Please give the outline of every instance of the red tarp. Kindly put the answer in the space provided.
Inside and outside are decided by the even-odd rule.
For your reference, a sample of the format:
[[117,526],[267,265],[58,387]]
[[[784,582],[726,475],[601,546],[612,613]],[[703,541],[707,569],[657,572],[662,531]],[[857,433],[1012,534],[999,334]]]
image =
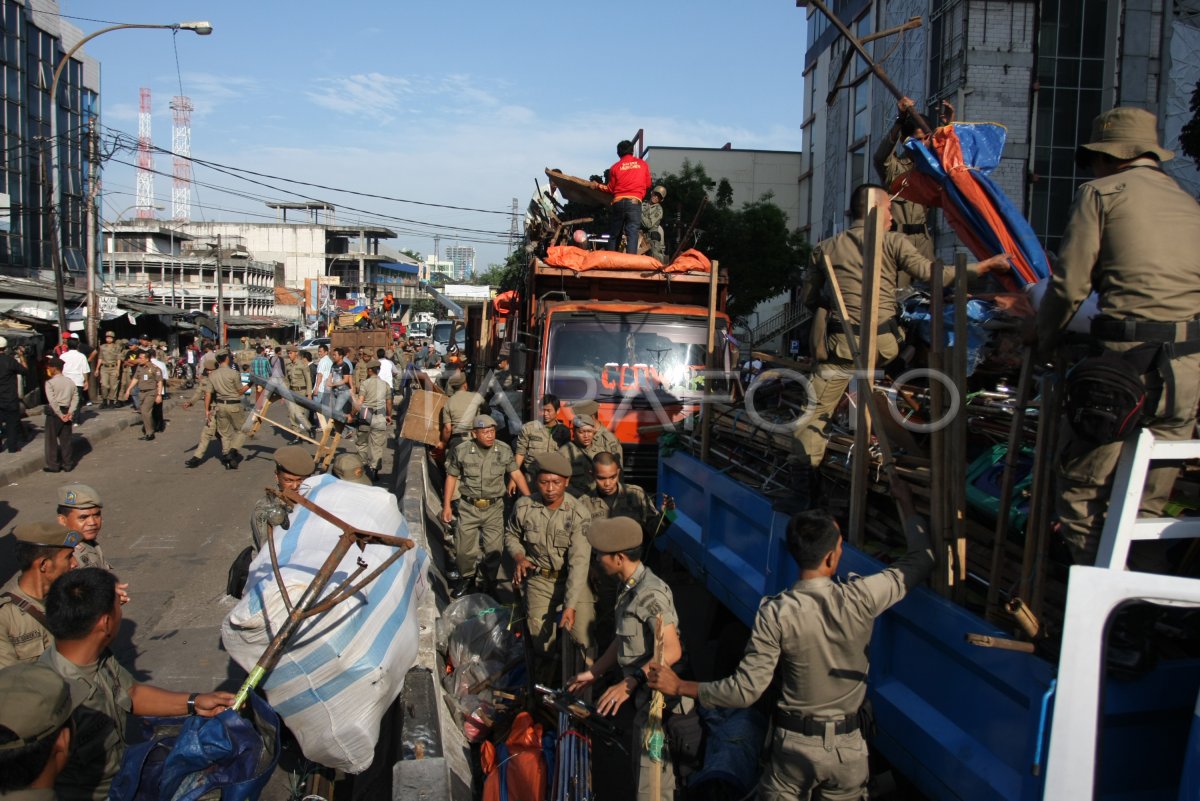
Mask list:
[[601,251],[585,250],[574,246],[549,246],[545,262],[551,266],[583,272],[597,269],[627,271],[678,273],[694,272],[711,273],[711,263],[705,255],[694,249],[686,251],[667,267],[652,257],[605,250]]

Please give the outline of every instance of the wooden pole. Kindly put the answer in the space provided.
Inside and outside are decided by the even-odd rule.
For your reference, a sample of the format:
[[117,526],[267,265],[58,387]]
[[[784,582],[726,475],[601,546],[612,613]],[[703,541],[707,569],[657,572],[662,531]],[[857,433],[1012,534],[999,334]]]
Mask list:
[[953,578],[955,585],[955,598],[961,603],[965,598],[965,582],[967,574],[967,545],[965,531],[967,454],[966,449],[966,401],[968,392],[967,371],[968,343],[967,315],[968,271],[966,254],[959,252],[955,258],[955,316],[954,325],[955,337],[953,370],[955,385],[960,395],[959,410],[952,422],[953,434],[952,469],[948,477],[952,481],[950,497],[953,505],[951,521],[953,526],[955,571]]
[[929,359],[929,367],[934,376],[930,381],[930,420],[936,424],[930,438],[930,510],[931,536],[938,562],[933,574],[933,588],[944,595],[949,584],[947,571],[949,563],[945,543],[945,498],[944,485],[946,476],[945,451],[946,431],[942,424],[945,412],[945,388],[941,380],[945,376],[944,287],[942,260],[934,260],[931,280],[931,331]]
[[[665,747],[665,735],[663,729],[663,715],[665,704],[665,698],[659,690],[652,691],[649,709],[645,747],[650,755],[650,798],[656,801],[661,798],[661,787],[663,764],[663,751]],[[663,664],[664,643],[662,614],[658,614],[655,621],[655,636],[653,656],[653,664]]]
[[[1039,550],[1044,539],[1043,530],[1049,527],[1050,511],[1054,489],[1054,470],[1059,388],[1056,373],[1048,373],[1042,376],[1039,420],[1034,462],[1029,515],[1026,528],[1023,555],[1017,593],[1021,599],[1030,599],[1033,590],[1035,569],[1044,572],[1044,566],[1039,564]],[[1031,602],[1034,614],[1038,611]]]
[[708,462],[711,443],[712,412],[711,407],[712,384],[716,361],[716,329],[719,262],[713,260],[710,276],[710,285],[707,334],[706,369],[707,374],[704,380],[703,402],[701,409],[701,461]]
[[877,352],[877,328],[879,324],[879,276],[882,265],[882,250],[883,232],[878,202],[879,192],[871,191],[868,195],[862,254],[863,284],[859,326],[860,360],[856,367],[859,374],[855,383],[857,400],[854,457],[851,467],[850,544],[861,547],[864,537],[866,505],[869,494],[868,483],[869,453],[871,438],[871,418],[869,412]]
[[1058,431],[1061,421],[1060,415],[1063,397],[1063,375],[1057,370],[1050,374],[1048,381],[1043,383],[1042,406],[1042,415],[1039,421],[1039,433],[1046,428],[1044,451],[1040,445],[1038,454],[1043,456],[1044,463],[1040,483],[1040,496],[1037,500],[1040,506],[1040,524],[1035,532],[1035,561],[1032,566],[1034,574],[1031,580],[1030,606],[1035,617],[1040,618],[1043,612],[1044,591],[1048,571],[1045,561],[1053,511],[1052,507],[1056,494],[1056,458]]

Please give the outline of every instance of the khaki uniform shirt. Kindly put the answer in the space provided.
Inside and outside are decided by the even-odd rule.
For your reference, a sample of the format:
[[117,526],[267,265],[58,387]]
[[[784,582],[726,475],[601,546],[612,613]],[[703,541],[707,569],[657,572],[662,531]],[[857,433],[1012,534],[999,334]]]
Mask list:
[[136,384],[136,389],[144,398],[146,394],[156,394],[159,383],[164,380],[161,372],[158,367],[151,363],[143,365],[139,364],[135,365],[133,379]]
[[536,458],[538,454],[559,451],[559,446],[554,440],[552,430],[540,420],[535,420],[524,424],[518,434],[515,444],[515,453],[524,457],[522,466],[528,475],[536,477]]
[[98,567],[111,572],[114,568],[107,561],[103,554],[101,547],[94,541],[81,540],[74,548],[74,553],[78,568],[91,567]]
[[370,360],[364,357],[360,357],[354,367],[352,375],[355,388],[360,388],[368,377],[368,372],[367,363]]
[[933,556],[923,524],[915,518],[905,523],[910,552],[882,572],[845,581],[820,578],[798,581],[788,590],[762,600],[743,659],[731,677],[699,685],[699,701],[706,706],[744,708],[754,703],[773,681],[777,665],[781,665],[782,688],[778,707],[781,712],[823,718],[834,718],[857,713],[865,698],[868,667],[867,649],[876,617],[904,597],[908,590],[925,579],[933,568]]
[[220,366],[209,374],[209,381],[213,389],[214,399],[223,401],[240,400],[244,390],[240,374],[228,366]]
[[285,362],[284,373],[288,389],[295,393],[302,394],[307,397],[311,394],[312,386],[310,371],[302,360],[298,359],[294,362],[290,361]]
[[616,458],[619,464],[623,465],[623,448],[620,442],[610,430],[603,426],[599,426],[596,430],[595,436],[593,440],[593,445],[598,448],[597,453],[606,451],[613,454]]
[[651,529],[658,517],[658,512],[650,498],[642,488],[636,485],[618,484],[617,492],[610,496],[601,495],[598,489],[583,499],[593,520],[617,517],[627,517],[635,520],[642,526],[645,533],[649,535],[653,533]]
[[561,447],[558,452],[569,460],[572,468],[572,474],[568,487],[570,491],[578,497],[582,497],[592,493],[595,489],[592,458],[605,450],[600,444],[600,439],[597,435],[588,448],[582,448],[576,442],[572,441]]
[[1113,318],[1169,322],[1190,320],[1200,315],[1200,206],[1149,158],[1134,160],[1133,165],[1113,175],[1087,182],[1079,188],[1059,251],[1059,260],[1053,264],[1051,285],[1043,298],[1037,320],[1039,348],[1052,347],[1081,303],[1093,289],[1098,292],[1100,314]]
[[678,625],[678,616],[674,605],[672,592],[668,585],[640,562],[633,574],[622,584],[615,607],[616,639],[618,644],[617,663],[625,676],[633,675],[653,657],[656,624],[658,615],[662,615],[662,626]]
[[580,601],[590,597],[587,587],[587,579],[591,556],[591,547],[586,538],[590,517],[584,506],[570,495],[566,495],[557,510],[551,510],[545,506],[539,493],[517,499],[505,532],[505,549],[513,559],[523,556],[539,568],[568,573],[564,607],[575,608]]
[[441,412],[441,419],[442,425],[450,424],[452,435],[468,433],[483,403],[483,397],[475,392],[460,390],[451,395]]
[[391,395],[391,387],[384,381],[377,376],[370,376],[360,384],[356,384],[361,396],[363,405],[375,411],[381,412],[386,410],[386,404]]
[[133,711],[130,690],[136,685],[132,675],[117,662],[111,651],[106,650],[97,663],[85,666],[78,666],[61,656],[55,648],[49,648],[39,660],[53,669],[68,683],[73,700],[83,699],[73,716],[76,725],[71,758],[57,779],[55,789],[62,801],[106,801],[113,778],[119,770],[125,750],[125,735],[127,716]]
[[13,576],[0,590],[0,668],[20,663],[36,661],[46,649],[52,647],[53,637],[39,621],[2,593],[11,592],[44,615],[45,610],[43,601],[29,596],[18,586],[18,576]]
[[120,345],[106,343],[101,345],[98,350],[98,357],[101,364],[109,366],[119,366],[124,350]]
[[[893,185],[896,180],[914,169],[913,159],[907,155],[903,157],[896,155],[896,142],[888,136],[884,136],[874,156],[874,164],[876,171],[882,182],[889,190],[889,194],[894,194]],[[927,225],[927,210],[925,206],[897,196],[891,203],[892,216],[897,226],[908,225]]]
[[493,499],[502,497],[506,490],[506,477],[518,469],[512,449],[505,443],[496,440],[489,448],[482,448],[474,439],[469,438],[459,443],[448,455],[445,464],[446,474],[458,478],[458,490],[462,497],[473,499]]

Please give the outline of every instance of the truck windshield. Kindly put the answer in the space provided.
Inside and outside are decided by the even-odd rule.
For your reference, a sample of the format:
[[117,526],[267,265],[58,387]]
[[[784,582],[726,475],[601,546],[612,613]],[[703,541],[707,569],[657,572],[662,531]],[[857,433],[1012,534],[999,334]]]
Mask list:
[[[667,315],[606,313],[602,315],[566,314],[553,316],[549,330],[546,390],[565,400],[583,400],[595,394],[597,400],[619,400],[624,396],[657,393],[661,401],[698,399],[704,390],[700,371],[704,370],[707,333],[707,322],[700,318]],[[724,320],[718,320],[718,331],[724,331]]]

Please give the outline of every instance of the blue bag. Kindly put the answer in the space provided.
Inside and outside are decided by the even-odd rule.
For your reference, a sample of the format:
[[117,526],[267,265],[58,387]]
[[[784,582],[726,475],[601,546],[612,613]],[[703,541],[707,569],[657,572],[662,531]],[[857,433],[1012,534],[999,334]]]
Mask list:
[[127,747],[121,768],[112,783],[109,801],[196,801],[206,794],[219,790],[221,801],[256,801],[277,765],[280,753],[280,719],[267,702],[255,694],[250,694],[250,720],[229,709],[215,717],[149,718],[142,722],[150,732],[147,741]]

